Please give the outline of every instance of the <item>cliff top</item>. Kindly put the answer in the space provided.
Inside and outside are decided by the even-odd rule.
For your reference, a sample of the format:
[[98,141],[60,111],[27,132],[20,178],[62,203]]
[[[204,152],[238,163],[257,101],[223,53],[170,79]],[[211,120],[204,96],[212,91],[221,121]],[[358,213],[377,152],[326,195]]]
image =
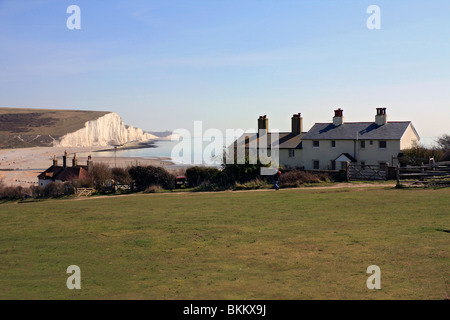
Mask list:
[[87,121],[94,120],[111,112],[95,111],[69,110],[35,109],[31,108],[0,108],[0,134],[5,135],[16,135],[20,134],[27,135],[50,135],[58,137],[82,128]]
[[0,148],[18,148],[40,146],[48,146],[52,145],[53,141],[71,132],[74,132],[84,127],[86,122],[99,118],[111,112],[97,111],[67,110],[37,109],[30,108],[0,108]]

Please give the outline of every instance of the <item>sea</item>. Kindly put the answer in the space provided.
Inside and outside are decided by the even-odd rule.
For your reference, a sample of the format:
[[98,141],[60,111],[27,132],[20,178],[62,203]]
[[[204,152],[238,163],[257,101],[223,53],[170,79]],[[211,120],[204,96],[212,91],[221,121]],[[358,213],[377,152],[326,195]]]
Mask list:
[[[184,141],[185,145],[191,145],[190,153],[190,157],[186,156],[183,156],[183,151],[174,153],[173,150],[180,150],[181,148],[180,141],[162,140],[155,140],[153,146],[148,148],[126,149],[120,149],[108,151],[98,151],[91,154],[95,157],[124,157],[161,158],[170,158],[170,161],[177,165],[204,165],[216,167],[220,167],[221,163],[222,155],[221,153],[217,155],[207,147],[212,143],[202,141],[202,138],[192,138]],[[225,143],[223,143],[223,149],[225,147]],[[194,146],[202,146],[199,148]]]

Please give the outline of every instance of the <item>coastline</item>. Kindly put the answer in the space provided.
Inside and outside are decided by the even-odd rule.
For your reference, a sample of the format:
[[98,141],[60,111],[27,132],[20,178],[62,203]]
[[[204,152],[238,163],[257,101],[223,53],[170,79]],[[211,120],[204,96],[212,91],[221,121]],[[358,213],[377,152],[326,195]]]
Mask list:
[[126,167],[136,165],[144,166],[148,165],[164,167],[168,169],[178,170],[186,167],[180,166],[171,161],[171,158],[165,157],[116,157],[112,156],[102,157],[96,157],[95,153],[106,148],[104,147],[38,147],[14,149],[0,149],[0,179],[7,185],[28,187],[34,185],[38,185],[38,175],[52,165],[53,156],[56,156],[58,163],[62,164],[62,160],[65,150],[68,154],[67,165],[72,167],[72,157],[77,153],[78,164],[86,164],[88,155],[91,154],[94,163],[104,163],[112,167]]
[[133,142],[118,146],[113,146],[106,149],[97,150],[94,152],[109,152],[117,150],[129,150],[138,149],[153,148],[157,148],[156,144],[155,146],[156,141],[159,141],[156,139],[144,142]]

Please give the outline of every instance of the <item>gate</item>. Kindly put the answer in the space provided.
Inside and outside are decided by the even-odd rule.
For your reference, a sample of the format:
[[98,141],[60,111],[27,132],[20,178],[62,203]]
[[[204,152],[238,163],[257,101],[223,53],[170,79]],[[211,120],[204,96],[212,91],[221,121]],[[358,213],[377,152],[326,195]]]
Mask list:
[[347,163],[347,181],[354,180],[387,180],[387,165],[365,165],[359,164]]
[[94,189],[92,188],[76,188],[76,195],[79,196],[90,196],[94,191]]

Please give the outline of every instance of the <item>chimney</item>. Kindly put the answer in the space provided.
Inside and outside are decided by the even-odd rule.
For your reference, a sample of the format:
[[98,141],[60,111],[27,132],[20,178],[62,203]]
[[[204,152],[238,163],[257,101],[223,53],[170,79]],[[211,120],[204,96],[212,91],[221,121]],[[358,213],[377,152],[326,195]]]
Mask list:
[[294,114],[291,119],[292,123],[291,128],[292,134],[295,135],[301,134],[303,129],[303,118],[301,117],[301,113],[297,113],[299,114]]
[[335,126],[339,126],[343,124],[344,124],[343,110],[339,108],[340,109],[334,110],[335,114],[335,116],[333,118],[333,123]]
[[375,118],[375,123],[379,126],[381,126],[387,124],[387,119],[386,108],[376,108],[377,112],[377,114]]
[[53,162],[53,166],[56,167],[57,167],[58,163],[56,156],[57,155],[54,155]]
[[67,166],[67,151],[64,152],[63,161],[63,168],[66,168]]
[[92,158],[90,154],[88,157],[87,163],[87,167],[89,173],[90,172],[92,168]]
[[259,134],[260,130],[264,130],[266,134],[268,130],[268,119],[266,115],[262,116],[260,116],[258,120],[258,132]]
[[74,156],[72,160],[72,166],[74,167],[78,166],[77,158],[76,157],[76,153],[74,153]]

